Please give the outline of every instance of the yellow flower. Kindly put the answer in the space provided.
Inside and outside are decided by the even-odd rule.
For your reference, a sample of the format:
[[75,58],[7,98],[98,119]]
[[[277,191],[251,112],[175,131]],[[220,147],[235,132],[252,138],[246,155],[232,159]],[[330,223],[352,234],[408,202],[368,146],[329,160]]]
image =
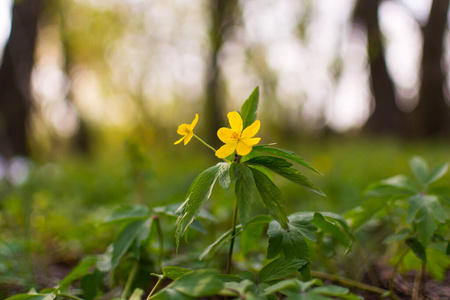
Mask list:
[[216,151],[216,156],[220,158],[224,158],[230,155],[235,151],[236,151],[238,155],[244,156],[250,153],[253,146],[260,142],[260,138],[253,138],[259,130],[260,126],[260,122],[258,119],[249,126],[243,130],[243,120],[238,112],[234,111],[235,112],[229,112],[227,115],[231,128],[232,129],[223,127],[218,130],[217,134],[220,140],[226,144]]
[[193,130],[196,125],[198,121],[198,114],[196,114],[194,119],[192,123],[190,124],[182,124],[178,127],[177,132],[179,134],[184,136],[173,144],[178,144],[182,142],[184,139],[184,145],[187,145],[194,135]]

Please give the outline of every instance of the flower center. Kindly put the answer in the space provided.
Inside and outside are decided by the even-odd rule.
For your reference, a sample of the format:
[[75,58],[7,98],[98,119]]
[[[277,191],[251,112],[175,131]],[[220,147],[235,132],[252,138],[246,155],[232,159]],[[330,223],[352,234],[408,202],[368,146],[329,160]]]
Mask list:
[[239,140],[240,136],[241,135],[237,132],[233,132],[231,136],[232,139],[235,140]]
[[184,134],[189,134],[191,131],[189,128],[184,128]]

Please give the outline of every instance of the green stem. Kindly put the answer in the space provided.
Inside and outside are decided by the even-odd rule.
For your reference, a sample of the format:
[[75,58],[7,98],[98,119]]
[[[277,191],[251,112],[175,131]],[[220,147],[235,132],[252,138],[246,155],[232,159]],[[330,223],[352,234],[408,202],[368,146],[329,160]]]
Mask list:
[[121,298],[126,299],[126,298],[130,292],[132,284],[138,271],[139,263],[138,261],[135,261],[132,268],[130,272],[124,289],[122,293]]
[[[202,139],[195,134],[193,136],[196,138],[203,144],[210,149],[215,153],[217,150],[207,143]],[[229,161],[224,158],[223,159],[224,161],[230,163]]]
[[162,276],[160,277],[159,278],[157,282],[149,294],[147,298],[147,300],[149,300],[161,285],[162,283],[162,281],[164,277]]
[[[355,288],[379,294],[384,294],[389,291],[377,287],[366,284],[350,279],[338,276],[339,275],[333,275],[317,271],[311,271],[311,275],[318,278],[330,280],[351,288]],[[400,299],[399,297],[394,294],[390,294],[389,296],[394,299]]]
[[55,293],[56,296],[58,296],[71,299],[79,300],[83,300],[83,299],[72,295],[61,293]]
[[156,227],[158,239],[159,247],[159,254],[157,263],[159,271],[162,271],[162,262],[164,254],[164,238],[161,226],[160,221],[159,215],[154,215],[153,219],[154,219]]
[[392,295],[394,291],[394,281],[396,276],[398,272],[399,267],[407,253],[408,253],[410,248],[405,248],[401,253],[399,257],[397,262],[394,267],[390,281],[389,291]]
[[234,211],[232,227],[232,231],[231,235],[232,237],[230,242],[230,246],[228,255],[226,271],[226,274],[230,274],[232,259],[234,243],[236,231],[237,215],[238,212],[237,199],[236,199]]
[[425,299],[426,299],[426,263],[422,261],[421,268],[421,278],[422,294],[422,298]]

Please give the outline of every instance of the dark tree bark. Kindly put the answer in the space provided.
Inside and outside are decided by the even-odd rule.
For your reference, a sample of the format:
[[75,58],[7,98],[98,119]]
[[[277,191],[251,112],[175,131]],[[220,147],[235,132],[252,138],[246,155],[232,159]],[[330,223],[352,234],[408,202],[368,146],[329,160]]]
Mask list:
[[422,137],[437,135],[450,132],[450,110],[445,101],[444,91],[445,85],[445,74],[441,64],[444,51],[444,37],[447,27],[447,14],[450,0],[433,0],[428,22],[423,29],[423,34],[424,40],[422,62],[421,61],[422,73],[422,81],[419,93],[419,103],[413,112],[415,123],[415,133]]
[[402,130],[402,113],[396,105],[396,97],[394,84],[388,72],[382,40],[382,36],[379,25],[378,18],[378,10],[381,0],[358,0],[355,9],[353,19],[356,24],[360,24],[366,28],[367,32],[367,42],[368,54],[371,78],[371,86],[373,95],[375,102],[375,106],[372,114],[366,124],[366,129],[371,132],[378,133],[400,133]]
[[225,89],[221,72],[221,68],[218,59],[220,52],[224,43],[231,35],[235,24],[238,7],[238,0],[213,0],[209,1],[210,9],[210,15],[211,25],[209,35],[211,51],[208,59],[209,63],[207,75],[207,92],[204,111],[206,122],[210,130],[207,132],[208,140],[214,143],[218,144],[216,132],[220,127],[225,125],[225,121],[223,105],[225,94]]
[[0,68],[0,154],[8,158],[17,155],[29,155],[29,150],[27,143],[29,117],[32,105],[31,97],[30,84],[31,73],[34,62],[34,53],[37,30],[38,17],[40,6],[40,0],[24,0],[20,1],[16,1],[13,7],[11,34],[5,49],[2,66]]

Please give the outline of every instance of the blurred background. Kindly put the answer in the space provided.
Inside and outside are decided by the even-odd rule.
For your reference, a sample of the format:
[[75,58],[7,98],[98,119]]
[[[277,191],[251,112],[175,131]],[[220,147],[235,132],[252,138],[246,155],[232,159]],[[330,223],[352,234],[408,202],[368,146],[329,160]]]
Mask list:
[[[33,283],[48,282],[55,272],[50,270],[55,263],[77,261],[83,254],[102,251],[114,236],[94,226],[120,204],[132,203],[156,205],[181,202],[192,179],[217,158],[194,140],[187,146],[175,146],[177,125],[192,122],[196,112],[201,116],[195,132],[215,147],[221,146],[215,131],[227,125],[226,112],[237,110],[257,85],[261,89],[258,117],[262,122],[260,133],[263,144],[276,142],[282,148],[294,150],[326,175],[320,177],[306,172],[329,197],[323,199],[280,180],[290,212],[302,209],[342,212],[360,204],[364,187],[371,182],[408,171],[407,162],[412,155],[422,155],[434,165],[449,161],[450,113],[449,102],[450,35],[448,29],[449,0],[245,0],[1,0],[0,5],[0,224],[0,284],[17,283],[19,290]],[[214,206],[213,198],[211,209],[228,221],[230,212]],[[233,196],[219,192],[214,198],[227,199]]]

